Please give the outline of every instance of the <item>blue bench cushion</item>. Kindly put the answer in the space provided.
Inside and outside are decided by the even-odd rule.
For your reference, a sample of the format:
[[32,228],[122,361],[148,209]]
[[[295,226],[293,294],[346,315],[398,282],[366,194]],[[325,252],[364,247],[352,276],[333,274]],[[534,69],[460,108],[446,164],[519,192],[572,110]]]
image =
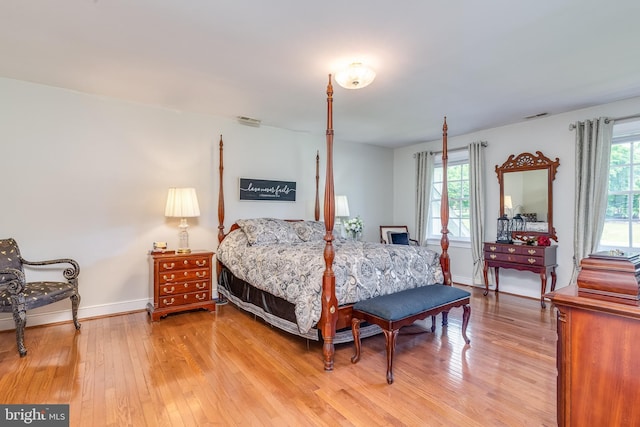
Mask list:
[[470,293],[461,289],[445,285],[429,285],[416,288],[409,289],[395,293],[379,296],[369,299],[357,302],[353,307],[354,310],[368,313],[386,320],[394,321],[420,313],[447,304],[469,297]]

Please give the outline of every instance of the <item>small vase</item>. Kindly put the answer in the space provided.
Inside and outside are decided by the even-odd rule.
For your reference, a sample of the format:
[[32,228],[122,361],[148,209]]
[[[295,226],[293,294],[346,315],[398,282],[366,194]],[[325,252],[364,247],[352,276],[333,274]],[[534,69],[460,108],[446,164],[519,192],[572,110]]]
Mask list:
[[360,241],[361,237],[361,232],[355,232],[352,231],[348,232],[348,239],[352,241]]

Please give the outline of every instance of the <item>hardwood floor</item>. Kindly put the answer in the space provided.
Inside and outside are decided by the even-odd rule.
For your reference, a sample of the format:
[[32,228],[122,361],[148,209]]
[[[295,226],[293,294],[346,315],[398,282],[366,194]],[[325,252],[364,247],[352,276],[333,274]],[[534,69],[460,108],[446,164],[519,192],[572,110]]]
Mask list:
[[550,304],[542,311],[538,300],[504,294],[483,296],[481,289],[461,287],[472,291],[472,313],[467,333],[472,343],[465,347],[460,330],[462,309],[453,309],[449,315],[449,326],[443,330],[439,320],[435,334],[413,326],[401,330],[397,343],[392,386],[386,383],[386,359],[383,335],[363,339],[362,358],[358,364],[351,364],[352,344],[337,345],[334,372],[323,372],[321,344],[293,337],[277,330],[230,305],[218,306],[216,314],[200,311],[171,315],[153,324],[145,312],[82,321],[82,331],[76,334],[71,323],[26,329],[25,340],[29,355],[21,359],[17,354],[14,331],[0,331],[0,403],[69,403],[71,426],[321,425],[364,426],[390,425],[432,426],[556,426],[555,309]]

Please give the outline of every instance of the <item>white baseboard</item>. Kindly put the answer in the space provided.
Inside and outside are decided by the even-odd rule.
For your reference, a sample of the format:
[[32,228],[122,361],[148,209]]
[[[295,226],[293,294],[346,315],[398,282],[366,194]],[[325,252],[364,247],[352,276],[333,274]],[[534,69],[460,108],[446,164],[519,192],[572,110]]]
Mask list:
[[[115,315],[117,314],[146,309],[147,304],[151,300],[145,299],[138,300],[99,305],[88,307],[80,307],[78,311],[78,317],[81,323],[83,318],[88,318]],[[33,326],[72,321],[71,307],[67,309],[40,313],[32,311],[27,311],[27,327]],[[5,313],[0,320],[0,330],[6,330],[15,329],[15,324],[11,313]]]
[[460,284],[470,286],[474,286],[472,278],[455,275],[452,274],[452,282]]

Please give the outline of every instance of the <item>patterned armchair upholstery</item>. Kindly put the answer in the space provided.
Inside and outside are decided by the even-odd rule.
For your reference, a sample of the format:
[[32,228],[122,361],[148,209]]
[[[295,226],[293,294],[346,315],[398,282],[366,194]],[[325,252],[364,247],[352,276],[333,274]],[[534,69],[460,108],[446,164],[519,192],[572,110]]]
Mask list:
[[[77,318],[77,314],[80,298],[78,291],[78,284],[79,266],[77,262],[71,259],[61,259],[42,261],[28,261],[22,258],[16,241],[12,238],[0,240],[0,312],[12,312],[16,327],[17,348],[21,357],[25,356],[27,351],[24,345],[24,330],[26,323],[26,311],[62,300],[67,298],[71,298],[73,321],[76,329],[79,330],[81,326]],[[37,282],[26,282],[23,266],[49,266],[55,264],[71,264],[62,272],[66,282],[43,281]]]

